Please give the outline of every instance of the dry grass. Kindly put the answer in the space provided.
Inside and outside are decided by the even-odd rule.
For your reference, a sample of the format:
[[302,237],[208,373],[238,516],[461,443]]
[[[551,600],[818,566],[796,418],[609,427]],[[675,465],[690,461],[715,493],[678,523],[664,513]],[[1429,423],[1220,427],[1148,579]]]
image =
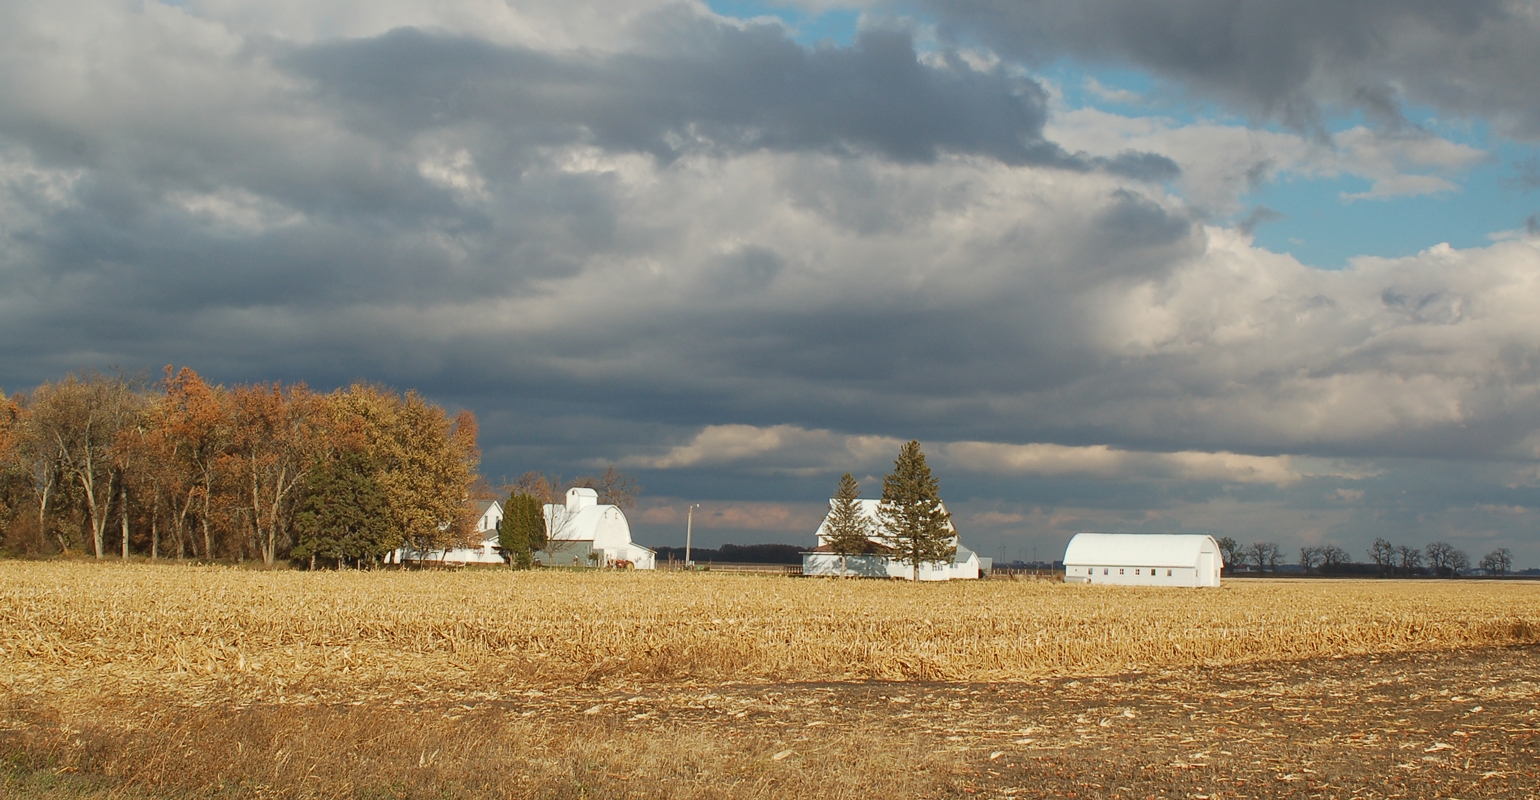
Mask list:
[[[776,683],[865,680],[1002,682],[1373,653],[1449,650],[1540,641],[1540,584],[1464,581],[1244,581],[1205,591],[994,581],[932,585],[711,574],[562,572],[354,573],[256,572],[210,567],[0,562],[0,752],[13,766],[0,772],[0,794],[33,797],[138,797],[180,792],[194,796],[375,797],[460,796],[802,797],[951,795],[961,791],[957,760],[936,748],[936,733],[906,728],[908,712],[851,719],[802,688],[820,719],[795,721],[767,695],[724,709],[713,688],[734,682],[774,696]],[[931,726],[957,724],[940,706]]]
[[22,693],[90,687],[90,694],[135,694],[149,689],[195,701],[293,702],[496,695],[528,689],[580,685],[887,680],[1012,681],[1067,674],[1107,674],[1143,669],[1534,642],[1540,639],[1540,584],[1462,581],[1236,581],[1217,591],[1078,586],[1031,582],[958,582],[940,585],[677,573],[470,572],[458,573],[254,572],[217,568],[6,562],[0,564],[0,680]]

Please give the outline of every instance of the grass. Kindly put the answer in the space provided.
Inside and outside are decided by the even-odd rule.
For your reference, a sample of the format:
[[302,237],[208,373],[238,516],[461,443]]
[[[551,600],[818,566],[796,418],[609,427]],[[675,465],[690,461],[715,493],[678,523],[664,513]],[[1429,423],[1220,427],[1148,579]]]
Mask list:
[[707,695],[711,686],[846,681],[1002,682],[1383,653],[1530,644],[1540,641],[1540,584],[1478,581],[1243,581],[1213,591],[989,581],[923,585],[703,573],[507,572],[257,572],[215,567],[0,561],[0,755],[11,759],[4,793],[32,797],[132,796],[146,789],[240,796],[724,796],[866,796],[875,786],[896,794],[946,793],[948,761],[917,742],[888,735],[874,751],[858,729],[803,737],[839,770],[806,768],[799,759],[772,760],[790,741],[785,730],[749,728],[735,739],[690,726],[640,732],[617,726],[614,713],[546,715],[569,697]]

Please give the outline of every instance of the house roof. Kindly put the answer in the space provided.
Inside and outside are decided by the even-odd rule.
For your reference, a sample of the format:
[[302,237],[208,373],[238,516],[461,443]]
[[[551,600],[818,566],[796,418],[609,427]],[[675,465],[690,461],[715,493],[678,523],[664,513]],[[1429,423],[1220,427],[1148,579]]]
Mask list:
[[1197,565],[1199,553],[1204,552],[1214,553],[1216,558],[1221,558],[1216,542],[1211,536],[1198,534],[1134,533],[1098,533],[1082,532],[1075,535],[1067,546],[1063,560],[1065,564],[1123,566],[1191,567]]

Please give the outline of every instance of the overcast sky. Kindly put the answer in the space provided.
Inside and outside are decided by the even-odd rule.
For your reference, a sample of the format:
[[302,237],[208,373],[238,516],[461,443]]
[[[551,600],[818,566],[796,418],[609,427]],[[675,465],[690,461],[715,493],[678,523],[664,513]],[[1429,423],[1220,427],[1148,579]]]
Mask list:
[[1200,531],[1283,544],[1340,543],[1360,558],[1374,536],[1413,546],[1446,539],[1473,556],[1509,546],[1521,568],[1540,564],[1540,2],[1488,0],[969,0],[750,2],[407,0],[55,0],[0,3],[0,386],[13,392],[82,368],[187,365],[222,383],[279,379],[327,389],[361,378],[413,389],[481,418],[485,473],[495,481],[533,468],[574,476],[616,464],[638,476],[645,494],[631,518],[643,544],[682,545],[685,503],[701,502],[696,541],[808,543],[839,475],[850,470],[874,497],[903,440],[921,440],[965,543],[990,556],[1056,558],[1076,530]]

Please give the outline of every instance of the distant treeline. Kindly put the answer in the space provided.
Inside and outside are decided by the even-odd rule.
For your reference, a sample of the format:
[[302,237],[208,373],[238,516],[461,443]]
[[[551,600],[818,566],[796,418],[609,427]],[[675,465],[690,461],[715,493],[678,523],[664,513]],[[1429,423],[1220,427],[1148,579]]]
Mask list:
[[[784,544],[761,544],[745,545],[725,544],[719,548],[691,548],[689,557],[697,563],[733,563],[801,565],[807,548]],[[657,562],[676,561],[685,561],[685,547],[657,547],[656,552]]]
[[467,411],[454,416],[418,395],[362,382],[327,394],[315,393],[302,384],[257,383],[231,386],[212,385],[190,369],[167,369],[157,384],[119,374],[70,375],[9,399],[0,391],[0,547],[13,554],[88,553],[100,559],[106,555],[274,561],[288,559],[331,564],[372,562],[405,543],[423,551],[459,542],[475,532],[466,499],[481,495],[476,418]]

